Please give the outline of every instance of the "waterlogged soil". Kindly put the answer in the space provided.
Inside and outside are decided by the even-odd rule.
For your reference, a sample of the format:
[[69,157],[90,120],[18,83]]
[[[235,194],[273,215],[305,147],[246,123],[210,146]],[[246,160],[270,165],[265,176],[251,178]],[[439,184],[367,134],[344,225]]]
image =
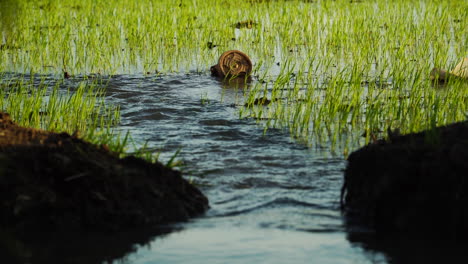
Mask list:
[[184,180],[179,172],[166,167],[159,163],[150,163],[132,156],[121,158],[115,153],[110,152],[105,145],[96,146],[82,140],[78,136],[21,127],[15,124],[6,113],[0,113],[0,225],[1,229],[24,235],[29,232],[45,231],[84,230],[115,231],[138,227],[159,225],[179,221],[184,221],[205,211],[208,206],[207,199],[196,187]]

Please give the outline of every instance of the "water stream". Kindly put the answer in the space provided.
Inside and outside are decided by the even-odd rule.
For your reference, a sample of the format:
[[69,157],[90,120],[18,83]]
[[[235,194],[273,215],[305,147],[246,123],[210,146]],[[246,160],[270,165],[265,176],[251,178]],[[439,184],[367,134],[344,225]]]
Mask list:
[[211,208],[204,216],[182,225],[183,230],[156,239],[129,257],[133,263],[249,263],[258,262],[281,263],[303,263],[313,259],[321,263],[349,263],[350,258],[361,262],[366,260],[361,249],[353,247],[345,238],[343,225],[339,209],[339,195],[345,163],[344,157],[333,157],[326,148],[310,149],[295,142],[286,131],[271,128],[264,133],[263,126],[252,119],[239,119],[238,109],[242,103],[242,89],[227,87],[218,80],[209,76],[190,74],[160,77],[143,77],[117,76],[111,80],[106,93],[108,102],[121,105],[122,120],[121,128],[130,130],[136,140],[148,140],[148,146],[162,150],[161,159],[166,160],[178,149],[182,149],[179,157],[184,163],[183,169],[187,170],[186,176],[198,184],[209,199]]

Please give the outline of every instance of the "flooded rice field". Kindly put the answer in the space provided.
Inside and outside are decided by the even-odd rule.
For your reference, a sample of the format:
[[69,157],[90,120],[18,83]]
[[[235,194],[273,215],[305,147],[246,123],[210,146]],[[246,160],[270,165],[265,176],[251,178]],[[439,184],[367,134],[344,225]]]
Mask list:
[[[216,79],[205,75],[188,74],[184,75],[146,76],[113,76],[106,87],[106,102],[121,106],[121,123],[119,129],[131,132],[133,139],[140,144],[147,142],[148,148],[160,153],[160,160],[167,161],[180,149],[177,159],[183,162],[181,169],[187,178],[197,184],[209,198],[211,209],[202,217],[158,231],[140,230],[146,238],[127,249],[124,254],[114,251],[121,248],[114,245],[115,240],[126,241],[128,236],[105,238],[100,243],[106,250],[99,250],[98,256],[103,252],[115,252],[114,257],[96,257],[100,261],[115,263],[382,263],[413,263],[417,262],[436,263],[451,259],[455,261],[467,258],[462,246],[442,246],[438,242],[410,241],[381,241],[363,233],[350,233],[345,226],[339,210],[339,196],[346,160],[342,155],[332,155],[328,147],[309,148],[293,140],[287,131],[272,128],[265,131],[261,123],[249,118],[239,119],[239,107],[243,105],[241,88],[227,86]],[[92,245],[101,240],[87,238],[93,242],[81,243]],[[164,235],[152,235],[163,231]]]
[[[340,194],[346,162],[345,154],[392,131],[399,131],[404,134],[465,120],[468,107],[468,91],[465,80],[452,80],[444,87],[434,87],[429,77],[432,68],[452,69],[466,54],[467,1],[381,1],[179,1],[86,1],[63,0],[35,1],[0,1],[0,91],[4,98],[1,107],[22,125],[74,133],[78,128],[84,137],[102,128],[114,127],[124,135],[129,131],[131,152],[144,145],[164,163],[179,164],[185,178],[200,188],[210,201],[210,208],[203,216],[175,225],[120,232],[116,234],[40,234],[16,244],[15,238],[8,250],[23,256],[34,256],[34,263],[360,263],[467,263],[466,245],[456,245],[442,241],[422,241],[403,239],[378,239],[367,230],[348,227],[340,212]],[[207,74],[223,52],[232,49],[240,50],[250,56],[253,65],[251,86],[226,84]],[[114,150],[104,132],[104,137],[92,136],[93,142],[104,143]],[[107,104],[119,107],[120,113],[102,106],[99,101],[101,94]],[[34,93],[27,89],[45,85],[47,92]],[[54,99],[55,88],[71,99]],[[95,93],[85,93],[87,88],[95,89],[96,83],[105,93]],[[258,106],[265,98],[272,102],[268,105]],[[15,263],[4,257],[0,263]],[[0,257],[5,247],[0,240]],[[8,237],[0,228],[0,238]]]
[[[253,118],[239,118],[239,109],[244,106],[243,92],[250,87],[240,87],[234,84],[228,85],[213,77],[203,74],[192,73],[171,75],[120,75],[88,81],[103,84],[105,103],[120,106],[121,121],[117,128],[124,134],[129,130],[135,147],[145,144],[149,150],[159,154],[159,161],[168,162],[177,153],[176,160],[186,179],[197,185],[210,200],[210,209],[202,216],[187,222],[168,226],[118,232],[114,234],[73,233],[69,234],[40,234],[25,241],[26,249],[21,249],[23,255],[32,252],[34,263],[181,263],[421,263],[461,262],[468,259],[464,246],[443,241],[428,241],[401,239],[378,239],[370,231],[347,227],[342,217],[339,206],[340,193],[346,161],[345,157],[324,141],[315,147],[306,146],[291,137],[287,129],[264,129],[264,123]],[[33,83],[49,83],[50,87],[59,85],[62,92],[84,81],[81,77],[62,80],[50,75],[35,77]],[[14,79],[19,76],[6,74],[5,79]],[[31,76],[24,75],[25,80],[31,80]]]

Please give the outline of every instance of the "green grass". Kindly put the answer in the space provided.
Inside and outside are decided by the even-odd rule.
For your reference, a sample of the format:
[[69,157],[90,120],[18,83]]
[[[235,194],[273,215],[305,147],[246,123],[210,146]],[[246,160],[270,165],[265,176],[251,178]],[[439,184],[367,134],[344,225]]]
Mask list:
[[97,84],[87,81],[78,82],[75,87],[65,91],[60,89],[61,81],[53,82],[49,81],[44,78],[37,80],[34,78],[17,77],[13,79],[3,77],[0,86],[0,109],[10,114],[13,120],[15,120],[19,125],[47,130],[57,132],[66,132],[70,134],[79,134],[80,137],[92,142],[96,143],[109,145],[112,150],[121,153],[126,145],[125,137],[120,137],[114,128],[120,121],[119,107],[105,104],[103,94],[103,88],[98,88]]
[[[382,0],[344,1],[208,1],[194,0],[168,1],[90,1],[53,0],[41,1],[10,1],[2,1],[0,20],[2,31],[0,42],[0,72],[36,72],[59,76],[65,71],[74,74],[164,73],[202,72],[208,75],[210,66],[216,63],[220,53],[230,49],[239,49],[249,55],[254,63],[254,82],[245,92],[246,107],[239,109],[240,118],[256,118],[265,128],[280,127],[288,130],[294,138],[312,146],[326,144],[339,147],[343,152],[384,136],[388,128],[407,133],[466,119],[468,91],[466,81],[454,80],[443,89],[434,88],[427,77],[434,66],[451,70],[463,57],[468,56],[468,2],[463,0],[446,1],[424,0],[397,0],[389,2]],[[252,105],[258,97],[267,97],[273,102],[266,106]],[[254,22],[248,27],[235,27],[246,21]]]

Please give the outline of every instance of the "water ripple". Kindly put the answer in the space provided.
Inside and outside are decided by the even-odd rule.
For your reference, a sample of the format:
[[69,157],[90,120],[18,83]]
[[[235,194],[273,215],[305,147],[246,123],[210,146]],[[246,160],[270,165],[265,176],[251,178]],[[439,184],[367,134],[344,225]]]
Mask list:
[[201,226],[220,226],[228,225],[297,230],[312,232],[342,232],[341,216],[338,209],[339,192],[345,161],[342,157],[330,157],[326,148],[310,149],[292,140],[285,129],[270,129],[265,134],[262,125],[253,120],[238,118],[239,105],[243,105],[242,98],[242,90],[226,87],[217,80],[206,76],[192,75],[167,75],[156,78],[138,78],[128,79],[124,77],[109,80],[109,87],[106,93],[107,99],[110,103],[121,104],[122,120],[122,129],[130,129],[135,140],[141,142],[148,141],[149,148],[161,151],[160,157],[163,161],[169,159],[177,149],[181,150],[178,158],[183,160],[185,177],[197,183],[211,202],[211,208],[204,217],[196,222]]

